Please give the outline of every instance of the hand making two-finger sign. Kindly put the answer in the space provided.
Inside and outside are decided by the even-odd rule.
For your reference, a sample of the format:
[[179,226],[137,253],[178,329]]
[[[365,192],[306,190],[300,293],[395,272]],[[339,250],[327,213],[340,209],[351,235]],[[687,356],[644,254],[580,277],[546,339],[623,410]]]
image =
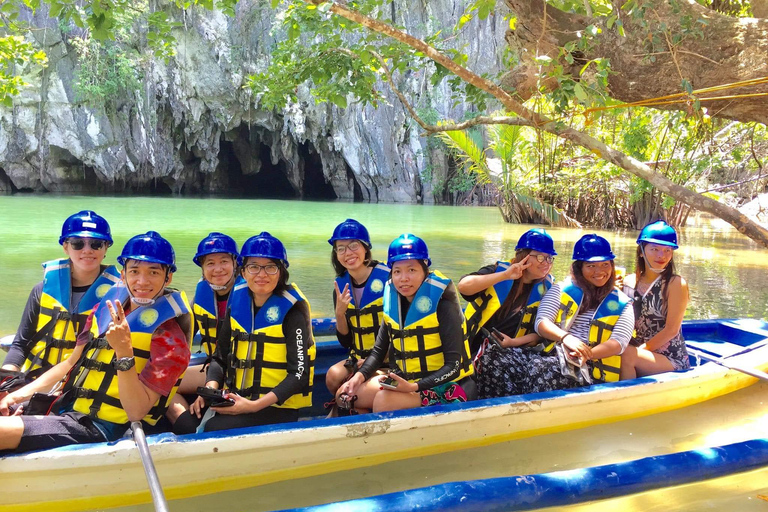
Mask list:
[[345,285],[343,290],[340,290],[337,282],[334,281],[337,299],[336,306],[336,313],[344,314],[352,300],[350,291],[349,284]]
[[524,259],[516,263],[512,263],[505,273],[508,274],[508,278],[516,280],[521,278],[525,270],[530,267],[534,263],[529,254]]
[[113,306],[113,301],[107,301],[107,305],[112,319],[109,327],[105,334],[105,336],[111,348],[117,352],[120,349],[126,349],[131,347],[131,332],[124,310],[120,301],[115,301]]

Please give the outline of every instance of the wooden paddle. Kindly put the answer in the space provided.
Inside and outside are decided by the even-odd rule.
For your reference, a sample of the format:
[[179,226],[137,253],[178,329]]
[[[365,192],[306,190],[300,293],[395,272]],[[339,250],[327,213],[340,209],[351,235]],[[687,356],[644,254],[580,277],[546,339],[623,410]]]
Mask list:
[[696,349],[687,346],[687,352],[703,360],[708,361],[733,370],[738,371],[762,380],[768,381],[768,373],[759,370],[754,368],[745,367],[727,362],[726,358],[721,358],[710,355]]
[[155,468],[141,423],[135,420],[131,425],[134,440],[137,444],[152,498],[156,512],[168,512],[168,505]]

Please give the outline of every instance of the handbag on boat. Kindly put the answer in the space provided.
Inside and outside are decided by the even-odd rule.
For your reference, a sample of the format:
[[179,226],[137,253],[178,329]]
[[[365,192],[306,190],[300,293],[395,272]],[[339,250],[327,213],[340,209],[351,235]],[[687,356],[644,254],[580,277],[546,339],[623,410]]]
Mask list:
[[580,385],[584,386],[592,384],[592,379],[590,374],[588,365],[586,363],[579,365],[579,362],[575,360],[568,354],[568,350],[561,341],[555,344],[555,351],[559,366],[560,372],[562,375],[576,382]]

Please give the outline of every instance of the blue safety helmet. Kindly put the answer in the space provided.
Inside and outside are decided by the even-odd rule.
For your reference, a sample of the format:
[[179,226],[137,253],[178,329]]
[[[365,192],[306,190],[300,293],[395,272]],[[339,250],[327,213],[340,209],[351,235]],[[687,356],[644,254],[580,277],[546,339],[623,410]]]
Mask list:
[[212,232],[199,243],[196,254],[192,260],[196,265],[201,266],[203,257],[210,254],[219,253],[224,253],[233,255],[238,265],[242,264],[240,258],[235,240],[231,237],[225,234],[217,232]]
[[249,257],[257,257],[273,259],[281,261],[287,269],[289,265],[285,248],[281,241],[265,231],[258,235],[251,237],[244,243],[240,252],[240,256],[243,261]]
[[524,233],[519,239],[515,248],[515,251],[526,249],[534,250],[540,252],[553,256],[557,255],[554,248],[554,243],[552,238],[544,229],[538,228],[534,228]]
[[369,250],[372,246],[367,229],[359,222],[353,219],[347,219],[335,227],[332,237],[328,241],[329,245],[334,245],[334,242],[338,240],[359,240],[365,244]]
[[391,243],[388,250],[388,266],[392,267],[393,263],[404,260],[414,259],[427,261],[427,266],[431,266],[431,260],[429,256],[427,245],[422,239],[411,234],[403,234]]
[[588,234],[581,237],[574,246],[573,255],[573,260],[589,262],[597,262],[614,260],[615,256],[612,252],[609,242],[604,238],[596,234]]
[[644,242],[673,247],[673,249],[678,249],[677,238],[677,234],[674,228],[662,220],[658,220],[647,225],[642,229],[637,239],[637,244]]
[[89,210],[83,210],[68,217],[63,223],[59,243],[62,245],[68,238],[77,237],[105,240],[110,247],[113,243],[110,227],[108,223],[105,219],[94,212]]
[[175,253],[171,244],[157,232],[153,231],[149,231],[145,234],[137,235],[128,240],[123,248],[121,255],[117,259],[118,263],[125,267],[127,260],[133,260],[156,263],[168,266],[171,273],[175,272],[177,268],[175,264]]

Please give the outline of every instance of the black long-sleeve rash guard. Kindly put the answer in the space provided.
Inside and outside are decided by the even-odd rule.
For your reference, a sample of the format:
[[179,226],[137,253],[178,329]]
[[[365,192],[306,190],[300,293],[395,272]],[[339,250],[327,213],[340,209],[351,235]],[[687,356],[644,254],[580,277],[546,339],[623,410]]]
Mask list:
[[[33,287],[30,293],[22,315],[21,320],[12,344],[4,361],[3,365],[14,365],[21,368],[35,344],[31,341],[37,330],[38,318],[40,311],[40,304],[42,293],[44,283],[42,281]],[[70,303],[74,309],[91,286],[87,286],[75,287],[72,288]]]
[[[287,376],[272,390],[278,398],[278,405],[282,404],[292,396],[301,392],[308,383],[310,374],[309,359],[307,352],[312,342],[311,332],[308,317],[301,309],[302,303],[298,303],[287,312],[282,324],[287,350],[286,358],[287,366]],[[228,314],[218,333],[217,345],[215,355],[208,368],[206,381],[216,381],[221,389],[225,380],[227,364],[232,344],[232,338],[231,325]]]
[[[460,374],[461,357],[464,350],[464,339],[461,326],[463,316],[458,302],[443,296],[438,303],[437,310],[437,315],[439,326],[439,333],[443,350],[444,365],[424,378],[417,382],[419,391],[423,391],[438,385],[455,380]],[[360,370],[367,381],[381,365],[390,348],[391,331],[387,324],[382,324],[378,333],[375,345],[370,356],[365,361]],[[405,318],[410,303],[399,295],[402,314]],[[390,365],[397,365],[401,361],[394,361],[390,357]]]

